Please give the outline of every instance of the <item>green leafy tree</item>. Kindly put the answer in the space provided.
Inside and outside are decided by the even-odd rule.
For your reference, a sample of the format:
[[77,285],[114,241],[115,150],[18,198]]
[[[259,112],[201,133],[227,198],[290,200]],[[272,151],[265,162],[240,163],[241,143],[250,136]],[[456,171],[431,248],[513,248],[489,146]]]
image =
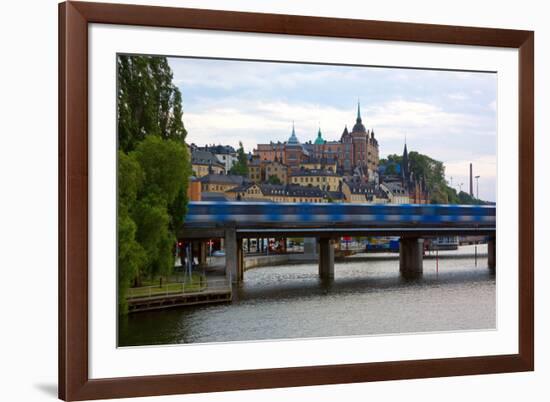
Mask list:
[[146,252],[147,256],[147,264],[141,268],[140,276],[145,274],[149,277],[164,276],[170,274],[174,264],[172,249],[176,240],[176,232],[179,228],[183,219],[183,213],[179,215],[185,209],[185,197],[190,170],[189,163],[189,154],[185,145],[173,140],[163,140],[157,136],[149,136],[139,143],[132,155],[140,165],[144,176],[143,184],[139,192],[133,217],[137,225],[136,238]]
[[185,143],[186,132],[183,122],[182,96],[179,90],[173,83],[173,75],[166,58],[160,57],[122,55],[118,57],[118,90],[117,95],[118,129],[118,246],[119,312],[127,312],[126,299],[127,288],[132,284],[139,285],[144,277],[151,278],[168,275],[174,266],[174,248],[177,231],[181,229],[186,211],[188,182],[191,171],[189,151]]
[[395,164],[393,163],[392,163],[388,165],[387,166],[385,173],[389,175],[390,174],[394,175],[397,174],[397,169]]
[[[423,180],[430,195],[430,202],[436,204],[484,204],[485,202],[476,199],[463,192],[459,193],[454,189],[450,187],[445,179],[445,167],[443,163],[428,156],[414,151],[408,153],[410,171],[415,180]],[[395,163],[401,165],[402,161],[402,156],[393,154],[380,161],[386,163]]]
[[118,238],[118,295],[121,314],[127,311],[126,295],[129,287],[132,282],[137,276],[140,269],[146,262],[146,255],[145,251],[141,245],[136,239],[137,226],[131,215],[135,207],[138,192],[141,186],[143,179],[142,171],[137,161],[120,150],[118,153],[118,214],[117,218]]
[[283,184],[282,183],[278,176],[274,175],[270,175],[267,181],[270,184],[279,185]]
[[233,165],[230,170],[230,174],[243,176],[246,177],[248,176],[248,158],[244,150],[242,142],[239,142],[239,147],[237,151],[237,161]]
[[488,203],[486,202],[478,199],[472,196],[465,192],[462,191],[458,193],[458,203],[463,204],[480,205],[484,205]]
[[119,149],[128,152],[134,149],[140,141],[149,135],[157,135],[165,139],[171,139],[184,143],[186,132],[182,119],[183,114],[181,93],[173,83],[173,75],[166,57],[119,55],[118,60],[118,108],[118,133]]

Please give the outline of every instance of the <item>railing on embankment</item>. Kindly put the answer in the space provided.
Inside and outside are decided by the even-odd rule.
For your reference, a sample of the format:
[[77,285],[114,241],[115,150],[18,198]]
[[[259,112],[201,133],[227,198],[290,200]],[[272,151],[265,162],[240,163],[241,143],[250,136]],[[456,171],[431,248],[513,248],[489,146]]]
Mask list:
[[172,284],[166,284],[163,290],[159,290],[158,286],[141,287],[138,292],[130,290],[127,300],[129,313],[136,312],[203,304],[230,302],[232,298],[232,294],[231,277],[220,279],[206,279],[203,285],[189,289],[185,283],[176,284],[182,287]]

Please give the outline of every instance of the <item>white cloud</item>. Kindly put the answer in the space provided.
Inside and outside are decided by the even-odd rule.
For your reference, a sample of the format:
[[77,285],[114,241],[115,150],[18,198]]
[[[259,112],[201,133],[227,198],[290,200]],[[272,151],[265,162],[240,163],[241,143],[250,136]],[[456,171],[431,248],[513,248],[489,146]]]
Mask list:
[[334,140],[339,139],[345,124],[353,122],[354,110],[343,110],[318,104],[310,104],[304,103],[292,104],[280,101],[276,102],[248,101],[231,99],[230,105],[225,105],[218,102],[214,105],[203,104],[200,111],[193,111],[185,113],[184,118],[186,128],[188,132],[188,141],[197,143],[226,142],[236,145],[240,138],[250,151],[258,142],[285,141],[290,136],[293,120],[298,138],[303,142],[314,140],[320,123],[324,138],[328,140]]
[[[249,144],[254,147],[254,142],[285,141],[290,134],[292,121],[295,121],[297,136],[303,142],[314,140],[320,124],[324,139],[337,141],[340,137],[345,124],[350,130],[355,122],[355,109],[343,109],[318,103],[251,100],[236,98],[223,98],[225,99],[204,100],[188,108],[184,118],[190,142],[205,143],[229,141],[228,136],[245,139],[250,136]],[[363,121],[367,128],[373,128],[379,141],[397,141],[402,143],[406,135],[410,142],[420,145],[449,136],[471,135],[486,136],[495,136],[490,128],[491,122],[479,116],[444,111],[438,107],[427,103],[398,100],[362,109]],[[441,151],[445,154],[455,150],[442,147]],[[432,149],[440,144],[431,143]]]
[[257,62],[227,61],[223,63],[213,63],[203,60],[180,58],[171,58],[170,65],[174,74],[174,81],[176,85],[186,87],[199,87],[228,90],[239,88],[248,88],[252,87],[256,89],[279,88],[289,89],[313,83],[323,83],[331,80],[352,81],[360,78],[360,71],[356,69],[326,66],[322,69],[310,70],[298,64],[286,64],[267,62],[261,63]]
[[471,160],[485,182],[496,176],[496,164],[486,157],[496,153],[496,74],[378,68],[346,67],[274,63],[240,62],[184,59],[169,59],[176,81],[183,92],[184,122],[188,132],[188,141],[203,144],[221,143],[236,146],[242,141],[247,151],[255,148],[257,143],[288,140],[294,120],[298,138],[303,142],[315,140],[319,125],[326,140],[339,140],[345,124],[350,130],[355,122],[357,97],[361,98],[363,123],[369,129],[373,128],[380,145],[381,156],[402,152],[405,135],[409,149],[426,154],[445,163],[448,175],[467,178],[468,165]]
[[463,93],[449,93],[451,94],[447,94],[447,97],[452,100],[461,101],[463,101],[469,99],[469,96]]

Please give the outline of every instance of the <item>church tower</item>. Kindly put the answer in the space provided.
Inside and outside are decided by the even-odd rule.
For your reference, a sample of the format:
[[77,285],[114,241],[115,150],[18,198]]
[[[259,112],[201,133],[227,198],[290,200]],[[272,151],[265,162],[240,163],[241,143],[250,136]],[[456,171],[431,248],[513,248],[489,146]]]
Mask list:
[[294,122],[293,122],[291,135],[289,139],[285,145],[285,159],[286,163],[290,166],[298,166],[302,160],[306,153],[306,152],[296,136]]
[[351,134],[350,134],[346,125],[340,139],[341,144],[340,158],[339,156],[340,162],[340,166],[344,172],[348,174],[352,172],[353,164],[353,147]]
[[362,121],[360,106],[360,102],[358,100],[357,109],[357,113],[356,122],[352,129],[351,135],[352,139],[353,149],[353,155],[352,162],[354,167],[367,167],[367,141],[368,135],[365,127]]

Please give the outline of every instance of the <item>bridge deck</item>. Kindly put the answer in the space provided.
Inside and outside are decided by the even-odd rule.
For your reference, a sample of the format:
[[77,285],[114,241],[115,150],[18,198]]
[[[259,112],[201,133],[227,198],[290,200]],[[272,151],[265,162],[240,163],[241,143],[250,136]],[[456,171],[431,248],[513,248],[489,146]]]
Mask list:
[[291,233],[296,236],[305,234],[328,235],[346,234],[395,235],[412,234],[417,235],[436,234],[494,234],[496,223],[496,206],[444,205],[414,205],[410,204],[398,205],[385,204],[287,203],[253,202],[190,202],[183,230],[183,235],[221,229],[234,228],[242,236],[256,233],[265,235],[274,234]]

